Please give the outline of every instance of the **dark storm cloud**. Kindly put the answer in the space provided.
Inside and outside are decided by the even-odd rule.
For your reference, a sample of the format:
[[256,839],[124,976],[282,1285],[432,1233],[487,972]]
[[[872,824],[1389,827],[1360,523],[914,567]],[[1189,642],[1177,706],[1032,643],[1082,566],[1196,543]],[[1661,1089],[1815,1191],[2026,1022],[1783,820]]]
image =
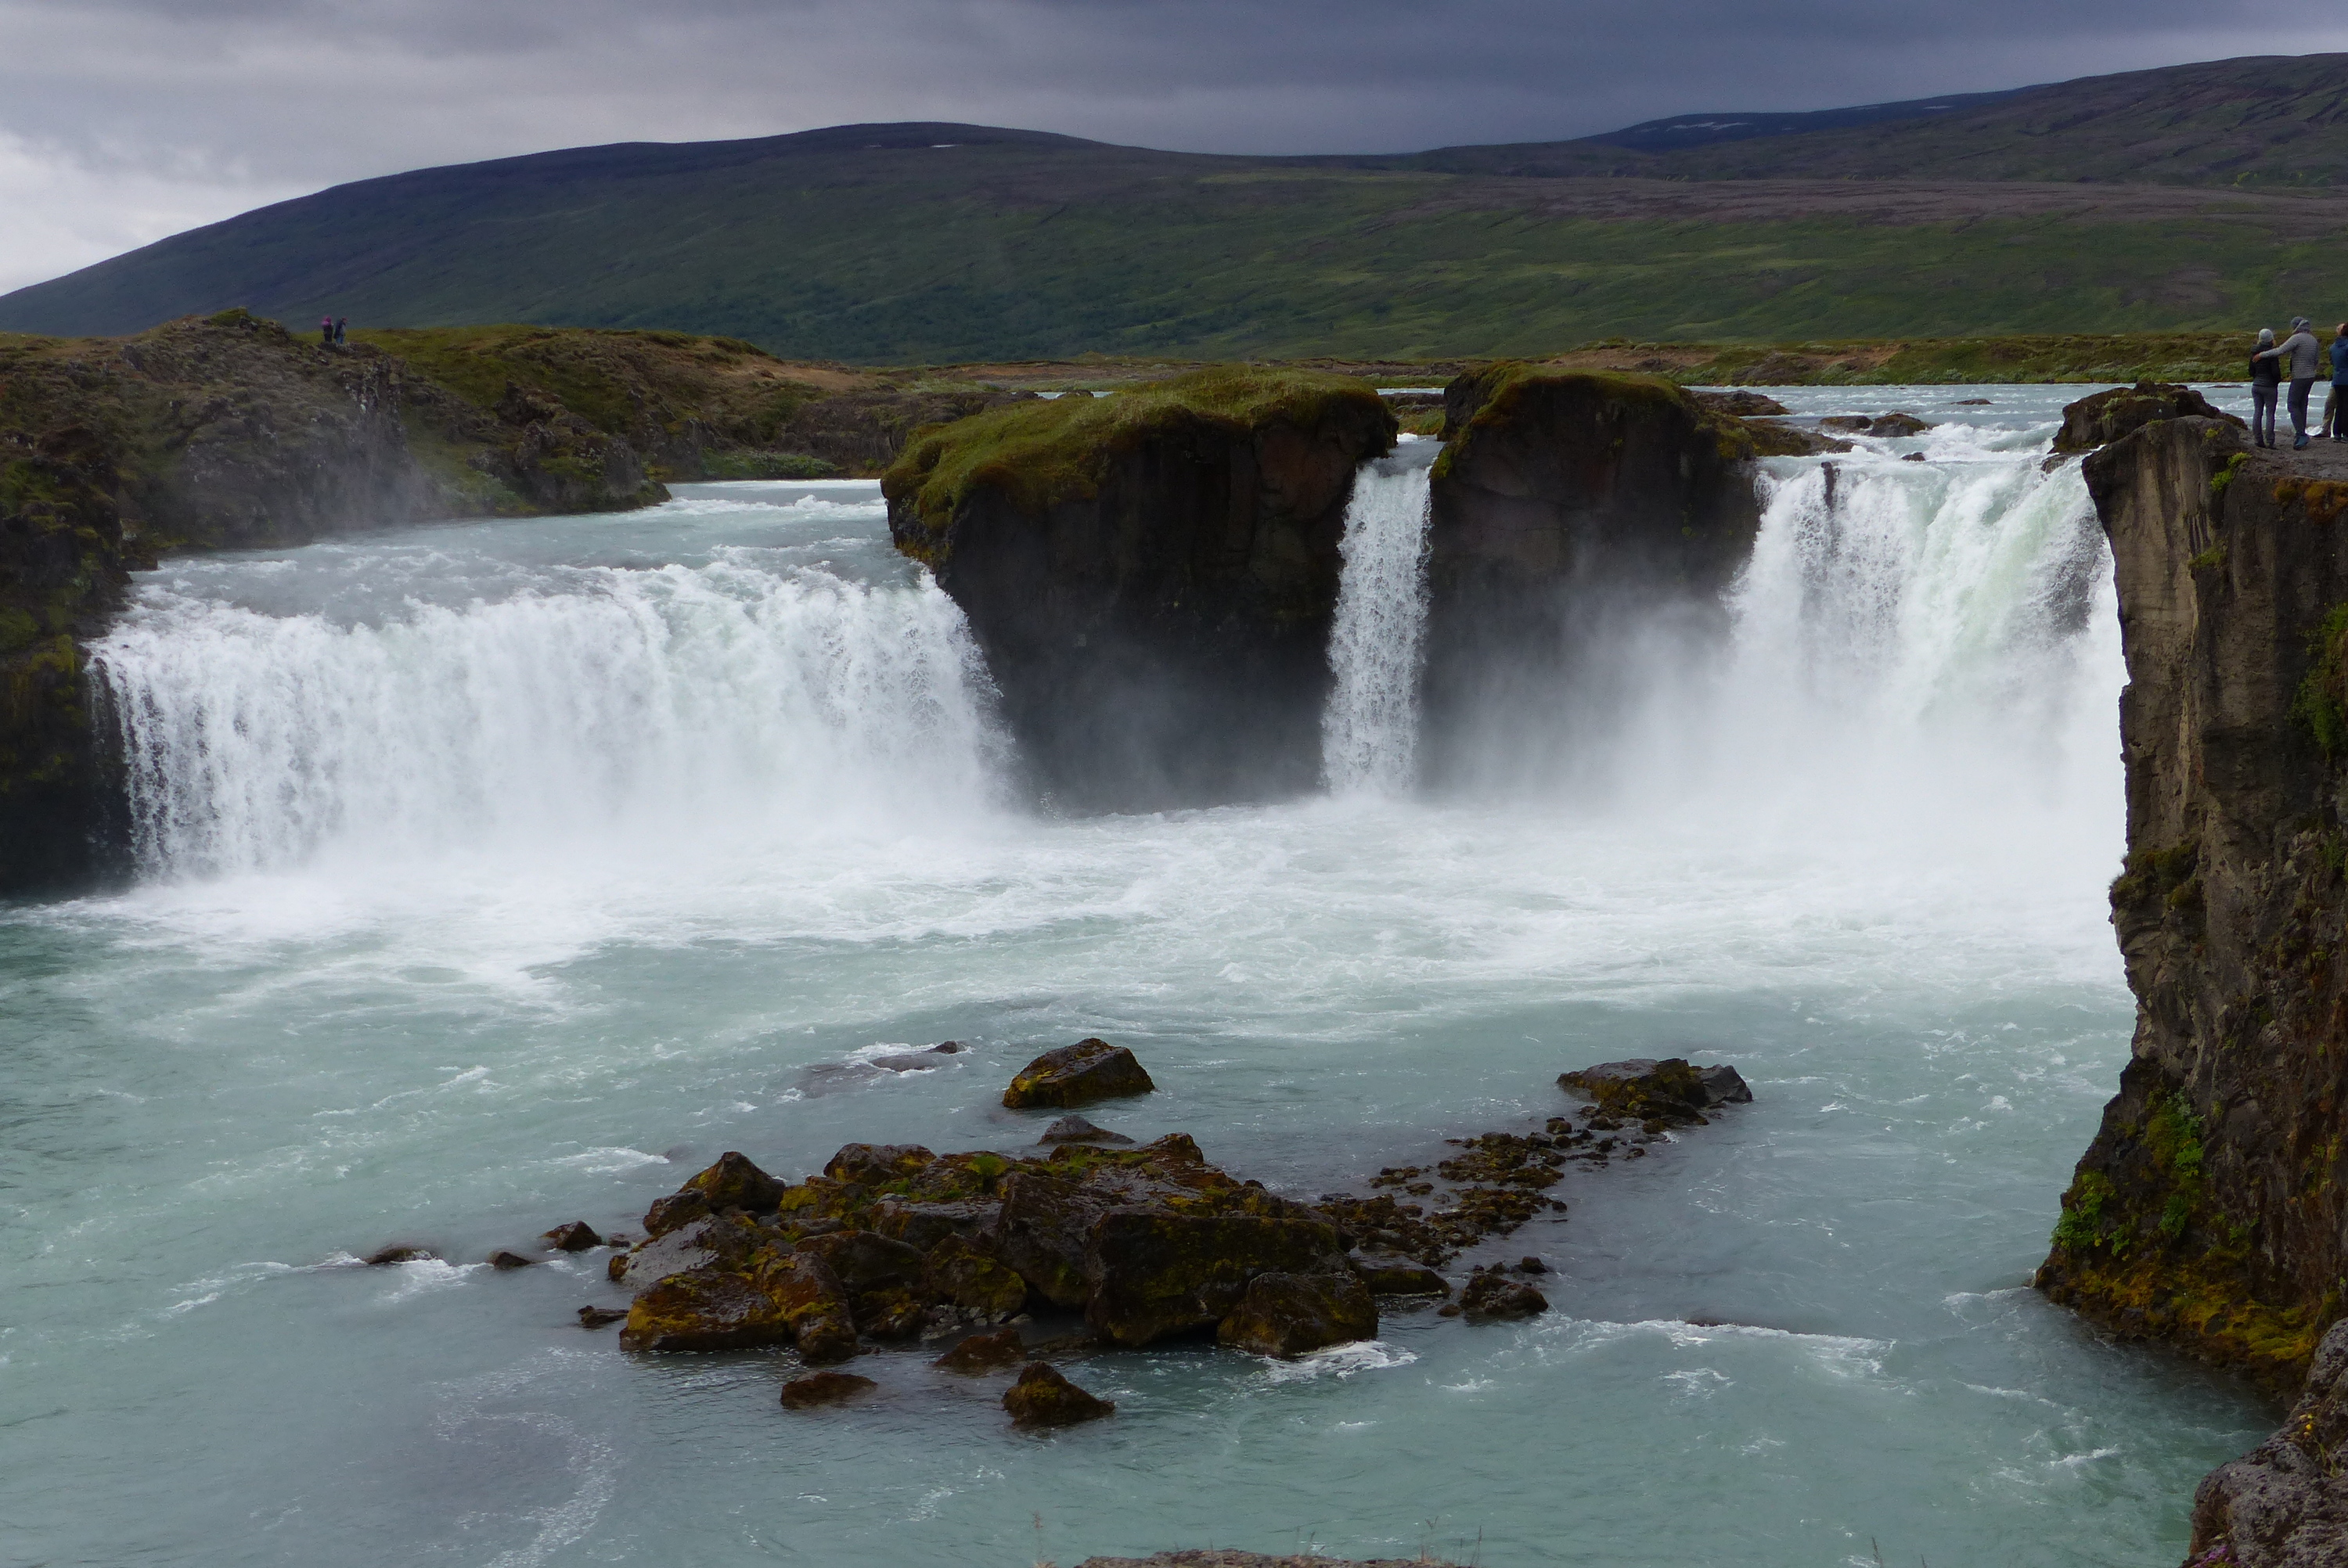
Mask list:
[[1977,0],[1963,5],[1895,6],[1867,0],[1805,4],[1373,0],[0,0],[0,202],[25,218],[0,235],[0,286],[22,282],[256,201],[397,169],[596,141],[754,136],[844,121],[923,118],[1025,126],[1150,146],[1226,151],[1397,150],[1462,142],[1564,138],[1691,110],[1819,108],[2020,85],[2198,58],[2348,47],[2348,14],[2301,0]]

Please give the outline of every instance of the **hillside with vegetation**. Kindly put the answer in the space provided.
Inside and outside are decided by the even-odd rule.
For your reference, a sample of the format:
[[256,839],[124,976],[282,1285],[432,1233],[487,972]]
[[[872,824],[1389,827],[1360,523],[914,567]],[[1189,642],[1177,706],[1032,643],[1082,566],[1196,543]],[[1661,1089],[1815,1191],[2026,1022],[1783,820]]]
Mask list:
[[66,334],[135,333],[165,319],[240,306],[299,326],[329,313],[375,328],[511,323],[683,332],[736,338],[788,357],[883,365],[1107,354],[1224,358],[1524,356],[1591,340],[1744,341],[2177,330],[2322,313],[2348,199],[2328,184],[2348,147],[2340,110],[2348,56],[2171,67],[2005,94],[1805,116],[1684,118],[1582,141],[1375,158],[1271,159],[1154,152],[1039,133],[942,124],[856,126],[748,141],[578,149],[362,181],[248,213],[0,298],[0,329]]

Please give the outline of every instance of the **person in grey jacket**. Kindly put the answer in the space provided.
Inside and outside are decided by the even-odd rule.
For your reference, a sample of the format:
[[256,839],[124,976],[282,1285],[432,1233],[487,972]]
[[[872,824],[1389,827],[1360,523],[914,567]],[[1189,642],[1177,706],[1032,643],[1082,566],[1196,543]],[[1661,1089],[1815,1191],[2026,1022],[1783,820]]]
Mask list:
[[2254,445],[2262,447],[2273,447],[2281,366],[2269,353],[2276,344],[2273,329],[2261,327],[2258,335],[2258,350],[2249,362],[2253,408],[2251,433]]
[[2287,405],[2295,430],[2294,451],[2308,446],[2307,409],[2310,392],[2319,374],[2322,350],[2305,317],[2294,317],[2291,322],[2291,335],[2273,349],[2263,351],[2253,359],[2276,358],[2286,372],[2291,384]]

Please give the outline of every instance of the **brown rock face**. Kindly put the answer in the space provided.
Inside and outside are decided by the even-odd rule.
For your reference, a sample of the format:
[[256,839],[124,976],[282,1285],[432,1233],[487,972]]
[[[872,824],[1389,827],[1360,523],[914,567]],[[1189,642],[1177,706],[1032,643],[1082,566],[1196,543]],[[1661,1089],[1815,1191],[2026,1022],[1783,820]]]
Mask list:
[[775,1210],[784,1186],[738,1152],[728,1152],[712,1165],[688,1180],[676,1194],[656,1201],[647,1212],[644,1223],[648,1235],[656,1237],[706,1215],[732,1211],[764,1214]]
[[1092,1038],[1040,1055],[1020,1071],[1003,1095],[1005,1108],[1072,1107],[1111,1098],[1154,1092],[1155,1085],[1130,1050]]
[[2191,1550],[2198,1563],[2220,1547],[2227,1552],[2210,1568],[2333,1568],[2348,1560],[2348,1324],[2333,1328],[2319,1348],[2300,1399],[2276,1435],[2244,1458],[2220,1467],[2201,1482],[2195,1498]]
[[1292,1358],[1331,1346],[1376,1337],[1379,1317],[1369,1287],[1351,1272],[1305,1275],[1265,1273],[1252,1278],[1236,1307],[1218,1324],[1217,1337],[1220,1343],[1255,1355]]
[[2287,1388],[2297,1381],[2322,1328],[2342,1312],[2338,1283],[2348,1269],[2348,1152],[2341,1138],[2348,1092],[2348,998],[2341,821],[2343,747],[2338,606],[2348,600],[2348,539],[2326,520],[2348,502],[2348,484],[2312,477],[2289,456],[2250,453],[2238,424],[2192,418],[2149,423],[2087,458],[2085,476],[2114,551],[2129,682],[2120,709],[2127,782],[2128,861],[2112,889],[2113,917],[2139,1009],[2130,1062],[2070,1189],[2040,1287],[2123,1337],[2165,1338]]
[[1136,1348],[1169,1336],[1205,1331],[1219,1324],[1238,1304],[1252,1279],[1264,1273],[1334,1273],[1342,1270],[1344,1249],[1334,1227],[1322,1221],[1236,1214],[1204,1216],[1120,1208],[1100,1217],[1087,1237],[1084,1273],[1090,1288],[1085,1304],[1087,1322],[1097,1333],[1117,1344]]
[[1052,1427],[1067,1425],[1108,1416],[1117,1409],[1113,1402],[1103,1400],[1074,1384],[1045,1362],[1030,1364],[1002,1399],[1016,1425],[1026,1427]]
[[[2038,1287],[2121,1337],[2162,1339],[2286,1389],[2298,1382],[2325,1328],[2342,1315],[2341,1280],[2348,1270],[2348,850],[2342,820],[2348,748],[2348,538],[2334,521],[2348,509],[2348,465],[2323,454],[2251,453],[2238,422],[2188,416],[2145,423],[2085,459],[2085,475],[2114,552],[2128,681],[2119,713],[2127,784],[2128,860],[2111,890],[2114,922],[2139,1009],[2129,1063],[2068,1191]],[[2338,1399],[2338,1358],[2309,1387],[2318,1429],[2286,1428],[2274,1442],[2205,1482],[2196,1524],[2196,1551],[2227,1542],[2249,1568],[2339,1560],[2297,1542],[2325,1540],[2342,1515],[2319,1457],[2339,1448],[2322,1430]]]
[[2145,381],[2085,397],[2065,407],[2064,426],[2052,443],[2056,453],[2082,453],[2105,446],[2154,422],[2195,417],[2216,420],[2240,429],[2248,429],[2239,418],[2221,412],[2188,385]]
[[1492,766],[1539,770],[1570,753],[1576,739],[1528,722],[1559,710],[1560,693],[1582,693],[1601,708],[1620,660],[1608,658],[1648,619],[1662,614],[1687,621],[1680,637],[1722,628],[1719,595],[1750,551],[1759,519],[1752,477],[1755,440],[1735,420],[1703,409],[1683,390],[1655,377],[1539,371],[1506,363],[1458,377],[1446,389],[1447,446],[1432,477],[1422,766],[1437,784],[1468,777]]
[[[940,528],[921,517],[912,489],[923,477],[901,464],[888,478],[891,528],[901,548],[931,563],[940,584],[963,610],[1001,696],[1001,710],[1037,792],[1075,810],[1138,810],[1275,798],[1308,792],[1320,783],[1322,710],[1330,681],[1326,651],[1341,564],[1338,548],[1357,465],[1394,446],[1396,424],[1365,383],[1345,389],[1313,388],[1248,423],[1224,416],[1205,402],[1081,450],[984,468]],[[1016,463],[1081,469],[1085,477],[1056,500],[1029,503]]]

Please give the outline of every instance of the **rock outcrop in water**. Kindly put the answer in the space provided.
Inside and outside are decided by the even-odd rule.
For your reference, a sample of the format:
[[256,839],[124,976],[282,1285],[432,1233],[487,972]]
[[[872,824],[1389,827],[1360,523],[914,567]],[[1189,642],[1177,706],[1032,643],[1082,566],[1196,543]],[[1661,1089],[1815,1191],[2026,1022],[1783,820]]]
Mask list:
[[1756,441],[1737,419],[1705,408],[1684,390],[1658,377],[1544,370],[1506,363],[1457,377],[1446,390],[1447,447],[1432,473],[1424,751],[1435,777],[1520,743],[1528,715],[1550,713],[1637,618],[1682,609],[1701,627],[1718,623],[1720,593],[1749,555],[1760,523],[1752,469]]
[[1270,798],[1308,791],[1319,782],[1322,708],[1331,682],[1326,655],[1347,501],[1359,462],[1395,446],[1396,422],[1368,384],[1326,374],[1206,371],[1092,399],[1073,397],[989,412],[917,438],[882,480],[898,548],[928,565],[965,613],[1001,693],[1004,714],[1041,794],[1076,809],[1140,809]]
[[[2038,1286],[2116,1336],[2168,1342],[2283,1390],[2298,1383],[2325,1331],[2348,1302],[2348,463],[2324,454],[2255,453],[2238,421],[2188,415],[2143,421],[2085,459],[2085,474],[2115,556],[2128,682],[2120,710],[2127,796],[2128,858],[2110,891],[2114,920],[2138,1007],[2130,1062],[2069,1188]],[[2205,1485],[2194,1548],[2246,1568],[2336,1560],[2287,1550],[2291,1518],[2342,1517],[2348,1492],[2319,1460],[2339,1439],[2286,1427],[2277,1441]]]

